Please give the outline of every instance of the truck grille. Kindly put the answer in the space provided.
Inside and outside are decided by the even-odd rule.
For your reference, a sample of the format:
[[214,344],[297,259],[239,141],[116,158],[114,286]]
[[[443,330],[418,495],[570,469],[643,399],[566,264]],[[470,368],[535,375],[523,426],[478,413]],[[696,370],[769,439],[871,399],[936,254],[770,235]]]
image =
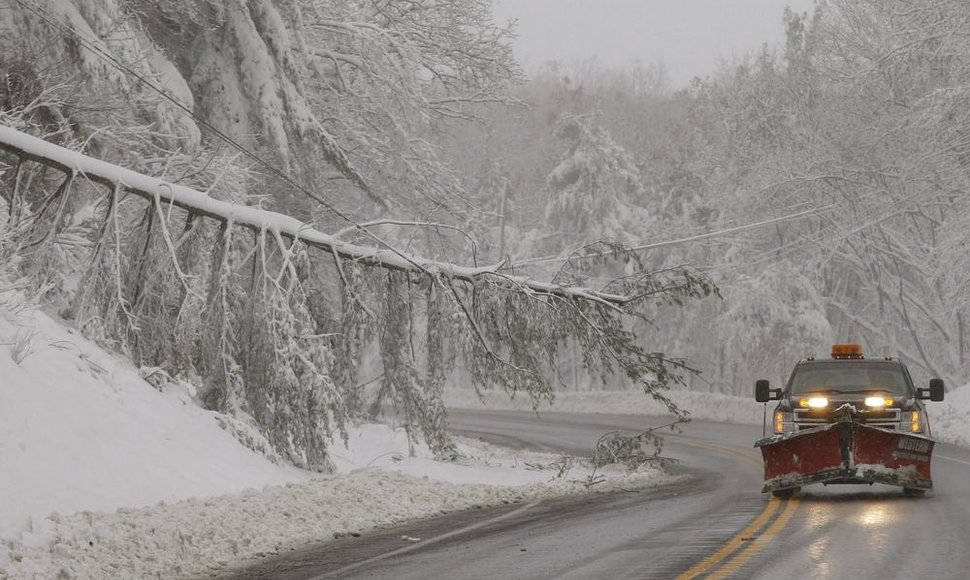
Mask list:
[[[876,427],[892,430],[898,430],[900,419],[900,409],[883,409],[881,410],[861,411],[859,418],[860,422]],[[824,411],[820,412],[812,409],[794,409],[794,420],[798,430],[807,429],[834,422],[836,414]]]

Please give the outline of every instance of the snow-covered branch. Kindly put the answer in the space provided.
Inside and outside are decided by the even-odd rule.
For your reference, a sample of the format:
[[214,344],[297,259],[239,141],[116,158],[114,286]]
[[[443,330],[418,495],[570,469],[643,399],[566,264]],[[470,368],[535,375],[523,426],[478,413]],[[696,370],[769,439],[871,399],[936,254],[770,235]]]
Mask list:
[[[497,266],[468,267],[407,254],[393,249],[371,248],[344,242],[331,235],[321,232],[294,218],[283,214],[215,199],[191,188],[159,180],[55,145],[8,127],[0,127],[0,148],[19,157],[57,168],[69,174],[75,172],[111,188],[120,184],[123,188],[152,202],[156,200],[223,222],[231,221],[236,225],[297,239],[310,246],[334,253],[343,258],[382,268],[412,272],[424,272],[473,283],[497,273]],[[521,276],[500,276],[497,281],[513,289],[526,289],[531,292],[618,306],[622,306],[633,300],[632,296],[607,293],[584,287],[535,281]]]

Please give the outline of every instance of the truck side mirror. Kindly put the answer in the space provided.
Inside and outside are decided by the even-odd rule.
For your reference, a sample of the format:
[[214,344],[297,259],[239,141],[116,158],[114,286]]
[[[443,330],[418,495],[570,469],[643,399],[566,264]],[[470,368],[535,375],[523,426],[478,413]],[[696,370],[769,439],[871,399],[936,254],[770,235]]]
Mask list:
[[929,389],[917,389],[917,399],[928,399],[935,402],[944,401],[944,384],[943,379],[935,378],[930,380],[930,384]]
[[944,384],[943,379],[935,378],[930,380],[929,395],[930,400],[934,402],[944,401]]
[[762,403],[772,400],[776,400],[781,398],[781,389],[770,389],[770,385],[768,380],[762,379],[755,382],[755,400]]

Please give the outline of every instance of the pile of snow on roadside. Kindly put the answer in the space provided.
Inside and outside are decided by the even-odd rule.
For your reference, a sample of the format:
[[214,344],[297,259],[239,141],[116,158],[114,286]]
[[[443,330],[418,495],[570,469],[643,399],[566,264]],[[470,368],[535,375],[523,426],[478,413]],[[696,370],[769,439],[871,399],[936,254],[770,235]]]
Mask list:
[[[172,577],[194,575],[299,545],[456,510],[524,501],[587,491],[601,491],[658,485],[676,480],[659,468],[647,465],[632,474],[622,468],[592,470],[571,458],[548,454],[513,451],[459,438],[460,461],[436,462],[426,446],[409,441],[403,430],[381,425],[362,425],[351,429],[348,447],[335,443],[331,449],[340,474],[322,477],[274,463],[240,444],[224,427],[234,419],[198,408],[185,390],[165,387],[161,391],[146,383],[134,368],[37,311],[19,315],[0,310],[0,578]],[[235,433],[246,426],[230,425]]]
[[[219,426],[219,415],[202,409],[178,393],[162,393],[146,383],[129,363],[118,360],[89,341],[37,311],[16,315],[0,310],[0,475],[0,538],[16,534],[52,512],[69,513],[85,510],[106,510],[229,493],[308,479],[310,474],[291,467],[276,465],[246,448]],[[18,348],[26,353],[18,365],[13,356]],[[17,347],[18,337],[28,346]],[[0,565],[4,552],[0,541]]]
[[[7,572],[18,578],[64,578],[115,577],[164,578],[199,575],[286,549],[458,510],[529,501],[577,493],[648,487],[670,482],[675,478],[656,467],[645,466],[635,472],[613,466],[593,472],[587,467],[575,466],[560,477],[558,468],[569,459],[547,454],[529,453],[513,456],[495,455],[500,449],[488,450],[492,467],[477,465],[473,469],[492,469],[496,481],[534,480],[526,485],[457,484],[371,467],[343,475],[315,478],[310,481],[215,498],[195,499],[138,509],[122,508],[113,513],[84,512],[68,516],[53,514],[31,532],[8,544],[10,554]],[[452,476],[470,478],[461,465],[451,465]],[[608,479],[589,488],[585,483],[592,476],[604,475]],[[437,468],[438,474],[449,471],[448,463]]]
[[970,383],[946,393],[944,402],[927,404],[933,436],[940,440],[959,445],[970,447]]

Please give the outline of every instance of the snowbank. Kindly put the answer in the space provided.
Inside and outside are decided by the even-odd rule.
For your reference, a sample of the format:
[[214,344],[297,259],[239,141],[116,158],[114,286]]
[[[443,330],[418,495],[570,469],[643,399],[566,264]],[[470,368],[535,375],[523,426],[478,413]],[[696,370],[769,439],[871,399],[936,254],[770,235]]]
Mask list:
[[[168,578],[197,575],[294,547],[457,510],[528,501],[588,491],[608,491],[668,483],[673,478],[650,466],[633,473],[615,467],[597,473],[609,476],[607,481],[588,489],[582,481],[590,471],[581,467],[559,479],[555,471],[518,457],[512,470],[520,472],[509,477],[508,465],[492,464],[493,478],[507,482],[521,476],[536,482],[524,486],[457,484],[372,468],[332,477],[319,477],[304,482],[216,498],[196,499],[138,509],[121,509],[113,513],[84,512],[66,517],[54,513],[36,529],[9,544],[8,573],[17,578],[98,578],[113,577]],[[447,472],[447,464],[436,471]]]
[[[197,574],[289,547],[455,510],[538,499],[563,494],[662,484],[673,480],[662,469],[646,466],[633,474],[621,469],[592,471],[569,457],[500,449],[477,441],[458,439],[463,460],[449,463],[435,462],[426,446],[409,442],[403,430],[383,425],[362,425],[351,430],[349,445],[331,447],[340,474],[324,477],[275,463],[242,445],[220,425],[239,429],[239,423],[196,406],[184,390],[159,390],[146,383],[132,367],[37,311],[20,316],[0,311],[0,578],[32,578],[173,577]],[[608,479],[588,488],[586,484],[605,475]]]
[[[668,415],[667,407],[638,391],[599,391],[595,392],[556,392],[554,404],[541,406],[540,410],[571,412],[651,415]],[[753,399],[720,394],[673,390],[668,393],[674,403],[690,412],[692,418],[743,424],[762,424],[764,408]],[[493,390],[483,392],[484,403],[473,390],[456,388],[445,391],[445,402],[448,407],[476,409],[486,408],[497,409],[531,410],[531,403],[527,397],[510,398],[505,392]]]
[[[122,363],[89,341],[37,311],[18,316],[0,310],[0,474],[0,537],[8,536],[32,525],[29,521],[53,512],[68,513],[84,510],[113,510],[122,506],[140,506],[200,496],[216,495],[308,479],[308,473],[274,464],[239,444],[237,440],[218,426],[216,415],[170,394],[161,393],[142,380],[131,365]],[[18,365],[13,359],[16,352],[23,352],[17,341],[30,347]]]
[[946,393],[944,402],[927,404],[930,417],[930,422],[934,437],[941,440],[963,446],[970,447],[970,383]]

